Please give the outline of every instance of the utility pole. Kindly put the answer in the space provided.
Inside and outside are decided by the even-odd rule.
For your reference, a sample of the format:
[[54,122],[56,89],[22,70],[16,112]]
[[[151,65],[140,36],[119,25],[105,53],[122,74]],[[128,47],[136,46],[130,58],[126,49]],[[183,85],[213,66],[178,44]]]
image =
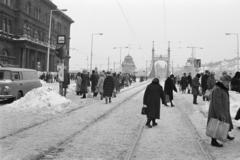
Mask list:
[[108,57],[108,70],[109,72],[110,60],[109,55]]
[[168,54],[167,67],[167,77],[169,77],[170,73],[170,41],[168,41]]

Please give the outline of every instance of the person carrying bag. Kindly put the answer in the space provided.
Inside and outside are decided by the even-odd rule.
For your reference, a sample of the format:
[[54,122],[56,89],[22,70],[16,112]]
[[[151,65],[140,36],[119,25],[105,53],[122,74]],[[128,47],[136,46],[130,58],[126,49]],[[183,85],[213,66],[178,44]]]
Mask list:
[[235,139],[227,133],[233,129],[233,125],[230,113],[230,103],[228,89],[223,83],[219,81],[215,85],[210,95],[210,101],[209,105],[208,118],[206,132],[207,136],[211,137],[211,145],[215,147],[222,147],[224,146],[217,141],[218,140],[225,141],[226,139],[231,140]]

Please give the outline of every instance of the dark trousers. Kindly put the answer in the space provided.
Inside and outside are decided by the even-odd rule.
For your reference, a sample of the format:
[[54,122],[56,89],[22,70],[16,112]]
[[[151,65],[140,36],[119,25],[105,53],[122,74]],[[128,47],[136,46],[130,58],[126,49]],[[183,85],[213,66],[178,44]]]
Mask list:
[[194,104],[197,103],[197,95],[193,95],[193,102]]

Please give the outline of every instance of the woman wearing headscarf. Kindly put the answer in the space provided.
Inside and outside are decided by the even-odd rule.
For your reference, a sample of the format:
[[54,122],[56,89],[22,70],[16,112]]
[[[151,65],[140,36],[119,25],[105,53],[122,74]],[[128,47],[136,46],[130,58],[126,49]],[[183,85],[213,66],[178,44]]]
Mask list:
[[99,79],[97,85],[97,91],[100,95],[100,98],[102,101],[103,97],[103,85],[105,77],[104,73],[102,72],[100,72],[99,77]]
[[76,81],[76,95],[80,95],[81,94],[80,90],[81,92],[81,85],[82,81],[81,74],[79,71],[76,76],[75,83]]
[[[164,92],[162,87],[159,83],[159,79],[158,78],[154,78],[151,83],[151,84],[148,85],[145,91],[143,99],[143,105],[147,107],[147,111],[146,116],[147,114],[147,119],[146,126],[150,128],[152,128],[152,126],[156,126],[157,124],[155,120],[158,119],[160,119],[160,97],[162,100],[164,105],[165,103],[165,99]],[[152,125],[150,124],[151,122],[152,120]]]
[[[209,122],[210,118],[214,118],[225,122],[230,124],[230,126],[229,130],[230,132],[233,128],[233,125],[230,113],[230,103],[228,89],[228,84],[221,81],[220,81],[216,83],[210,95],[210,101],[208,115],[208,121],[206,122]],[[212,138],[211,141],[211,145],[217,147],[222,147],[223,145],[218,142],[215,138]],[[227,138],[227,139],[232,140],[235,138],[228,135]]]

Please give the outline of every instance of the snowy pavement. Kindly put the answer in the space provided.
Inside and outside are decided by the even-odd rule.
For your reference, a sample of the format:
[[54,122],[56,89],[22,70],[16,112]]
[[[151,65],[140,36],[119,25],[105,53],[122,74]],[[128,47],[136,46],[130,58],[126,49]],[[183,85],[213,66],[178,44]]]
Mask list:
[[93,103],[93,104],[70,113],[65,114],[49,121],[38,126],[22,132],[13,136],[11,136],[5,139],[0,140],[1,151],[0,149],[1,159],[8,160],[14,160],[17,158],[22,159],[26,158],[27,160],[40,155],[46,151],[52,150],[54,147],[69,140],[76,134],[77,134],[102,117],[108,112],[110,112],[117,104],[121,103],[136,93],[145,88],[144,82],[143,84],[144,85],[128,91],[123,94],[119,94],[117,98],[113,99],[113,103],[105,106],[104,101],[98,101],[98,103]]
[[[177,93],[179,94],[175,94],[175,98],[174,100],[178,107],[189,117],[190,121],[194,127],[194,128],[197,132],[198,135],[201,139],[202,146],[206,149],[213,158],[213,159],[222,160],[240,160],[240,130],[236,128],[238,125],[239,127],[239,122],[233,120],[234,125],[235,124],[234,130],[230,133],[236,138],[232,141],[228,141],[223,143],[224,147],[223,148],[219,148],[213,147],[210,145],[211,140],[206,134],[207,115],[208,109],[208,102],[202,100],[202,97],[198,97],[198,105],[193,105],[192,102],[192,98],[193,98],[191,94],[185,94]],[[240,104],[240,97],[239,99],[235,99],[235,101],[231,98],[232,102],[231,103],[231,113],[233,118],[236,113],[235,111],[236,111]],[[231,97],[236,97],[239,95],[234,93],[230,93]]]

